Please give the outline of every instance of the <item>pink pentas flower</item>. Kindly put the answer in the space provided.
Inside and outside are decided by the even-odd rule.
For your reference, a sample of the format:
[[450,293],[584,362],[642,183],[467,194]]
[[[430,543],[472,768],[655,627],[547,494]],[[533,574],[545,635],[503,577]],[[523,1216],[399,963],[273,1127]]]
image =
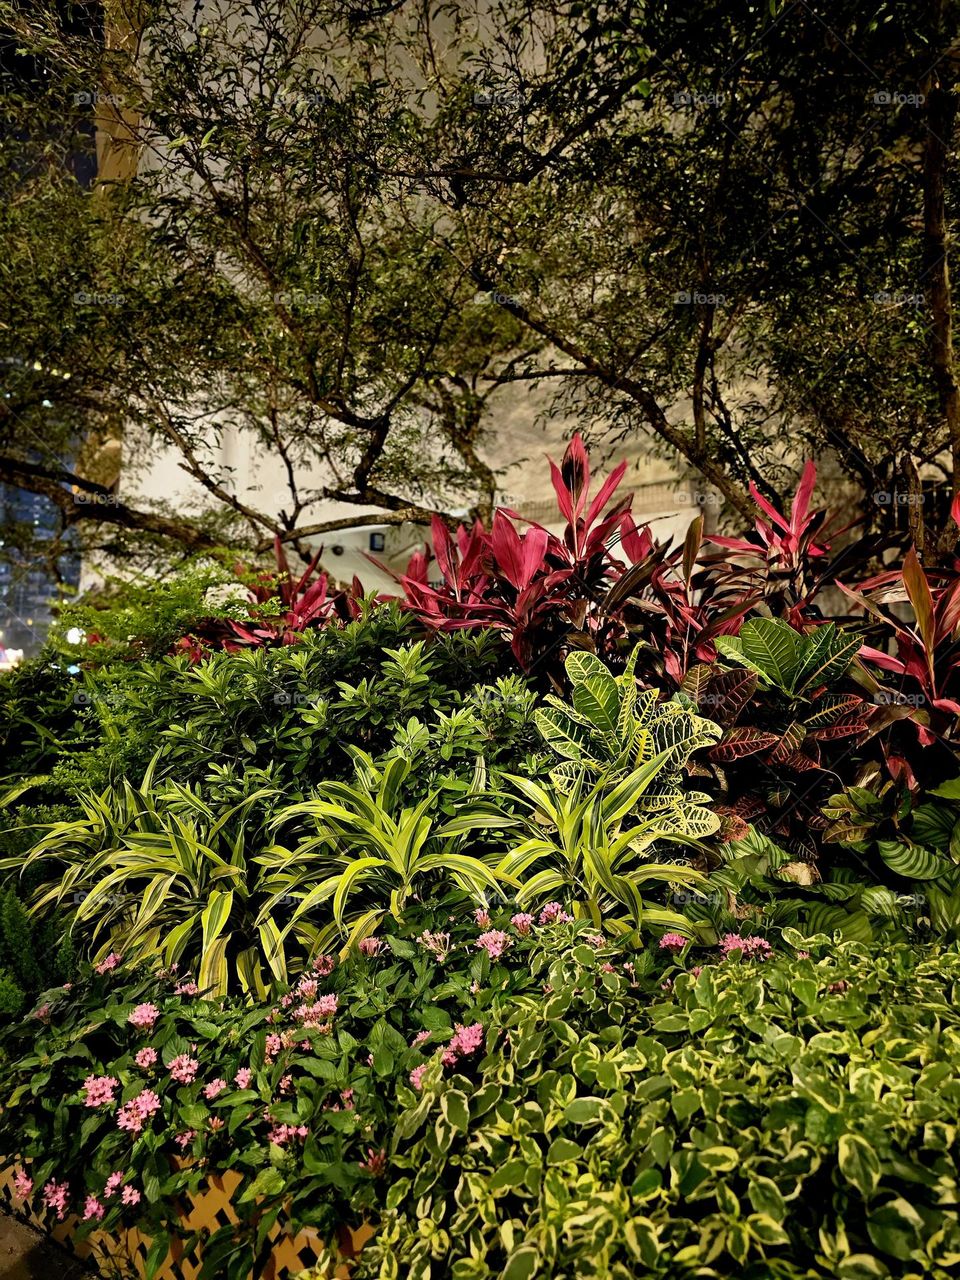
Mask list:
[[116,968],[122,961],[122,957],[119,953],[111,952],[105,959],[94,965],[94,970],[98,975],[102,975]]
[[125,1175],[122,1171],[116,1171],[109,1176],[104,1187],[104,1197],[109,1198],[116,1194],[122,1187]]
[[378,955],[382,949],[383,945],[383,940],[373,936],[361,939],[358,945],[360,953],[368,957],[373,957]]
[[90,1194],[86,1198],[82,1215],[84,1220],[99,1220],[103,1218],[105,1213],[104,1207],[95,1195]]
[[491,923],[491,918],[486,907],[479,907],[474,910],[474,919],[477,926],[483,929],[488,929]]
[[196,982],[192,981],[187,981],[177,985],[174,990],[175,995],[195,996],[199,994],[199,988]]
[[484,1030],[482,1024],[475,1023],[465,1027],[461,1024],[457,1024],[454,1035],[443,1052],[442,1059],[444,1065],[450,1066],[461,1057],[475,1052],[484,1044]]
[[54,1210],[58,1219],[62,1220],[66,1215],[69,1193],[69,1185],[66,1181],[60,1182],[52,1179],[44,1185],[42,1193],[42,1200],[45,1207]]
[[585,941],[590,945],[597,949],[601,949],[607,945],[607,941],[604,935],[598,933],[585,936]]
[[219,1077],[206,1085],[203,1090],[204,1096],[208,1101],[217,1098],[227,1087],[227,1081]]
[[114,1103],[114,1093],[119,1084],[118,1080],[110,1076],[99,1076],[89,1075],[84,1082],[85,1095],[84,1106],[92,1108]]
[[211,1131],[216,1132],[224,1128],[225,1122],[221,1116],[213,1116],[208,1119],[207,1124]]
[[522,937],[530,934],[534,921],[534,917],[528,913],[518,913],[511,917],[511,923]]
[[169,1063],[169,1072],[172,1079],[181,1084],[190,1084],[195,1080],[199,1065],[198,1059],[191,1058],[188,1054],[179,1054]]
[[505,932],[497,930],[493,930],[484,933],[479,936],[475,944],[476,948],[485,950],[493,961],[497,959],[511,946],[511,940]]
[[117,1115],[117,1123],[120,1128],[137,1134],[142,1131],[147,1119],[161,1108],[161,1102],[159,1097],[153,1090],[144,1090],[136,1097],[122,1106]]
[[426,930],[416,939],[424,948],[433,954],[438,961],[442,963],[448,955],[450,947],[450,933],[431,932]]
[[265,1049],[265,1058],[267,1062],[271,1061],[281,1052],[284,1047],[281,1036],[275,1033],[267,1034]]
[[175,1136],[175,1143],[183,1150],[192,1143],[196,1136],[196,1130],[188,1129]]
[[673,953],[681,951],[687,945],[688,939],[677,933],[666,933],[660,938],[658,946],[662,950],[667,950]]
[[50,1018],[51,1010],[49,1003],[45,1003],[32,1012],[32,1016],[38,1020],[45,1023],[49,1022]]
[[279,1146],[284,1146],[295,1140],[303,1140],[310,1134],[307,1125],[292,1126],[287,1124],[278,1124],[272,1128],[268,1134],[268,1140]]
[[234,1081],[239,1089],[247,1089],[251,1082],[253,1073],[251,1069],[247,1067],[242,1067],[237,1072]]
[[24,1170],[18,1168],[14,1175],[14,1185],[17,1196],[24,1200],[29,1197],[33,1189],[33,1180],[28,1176]]
[[135,1027],[142,1030],[152,1029],[161,1011],[152,1003],[146,1002],[139,1005],[132,1011],[128,1018],[128,1022]]
[[135,1188],[131,1186],[124,1186],[121,1196],[121,1200],[124,1205],[133,1206],[139,1204],[141,1197],[141,1193]]
[[[317,979],[313,978],[302,977],[299,981],[296,989],[299,996],[306,1000],[312,1000],[316,997],[319,985]],[[291,993],[291,998],[290,1002],[292,1003],[294,998]]]
[[428,1069],[429,1063],[424,1063],[414,1068],[410,1073],[409,1078],[412,1086],[416,1091],[421,1091],[423,1086],[422,1083],[423,1077]]
[[553,923],[571,923],[574,918],[564,911],[560,903],[556,902],[552,902],[545,905],[541,911],[539,917],[539,925],[544,926]]
[[742,958],[757,958],[764,960],[768,958],[772,951],[770,943],[765,939],[756,935],[744,937],[737,934],[726,934],[718,946],[726,958],[734,952],[739,951]]
[[134,1061],[138,1067],[145,1070],[155,1065],[158,1059],[158,1054],[155,1048],[148,1046],[141,1049],[136,1053]]
[[431,1038],[432,1032],[426,1028],[416,1034],[411,1043],[411,1047],[418,1047],[418,1046]]
[[332,955],[322,954],[315,958],[312,967],[315,972],[321,977],[330,975],[335,967],[336,961]]

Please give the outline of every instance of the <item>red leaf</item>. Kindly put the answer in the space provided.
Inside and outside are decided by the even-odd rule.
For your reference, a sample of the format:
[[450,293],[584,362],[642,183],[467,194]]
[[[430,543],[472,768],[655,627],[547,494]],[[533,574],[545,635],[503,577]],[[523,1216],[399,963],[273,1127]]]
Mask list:
[[[762,496],[756,486],[751,481],[750,492],[755,502],[782,531],[789,534],[791,530],[789,524],[770,502]],[[759,529],[761,522],[757,520]]]
[[816,482],[817,473],[815,463],[809,459],[805,464],[801,479],[792,504],[790,525],[794,534],[799,536],[807,520],[810,499]]
[[561,463],[561,475],[564,484],[571,496],[575,518],[580,516],[586,503],[590,478],[589,457],[580,433],[576,432],[567,447]]
[[708,757],[718,762],[729,762],[764,751],[773,746],[779,741],[778,735],[751,728],[745,727],[727,730],[720,742],[708,751]]
[[619,486],[627,467],[627,463],[624,459],[607,478],[591,503],[586,516],[586,526],[589,528],[602,511],[613,494]]

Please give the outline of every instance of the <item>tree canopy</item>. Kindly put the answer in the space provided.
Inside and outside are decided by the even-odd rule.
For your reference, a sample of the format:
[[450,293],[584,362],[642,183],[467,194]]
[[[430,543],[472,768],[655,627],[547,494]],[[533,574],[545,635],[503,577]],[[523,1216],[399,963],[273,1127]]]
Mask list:
[[[952,349],[948,226],[958,198],[953,159],[958,6],[854,3],[550,3],[346,4],[320,0],[226,0],[188,7],[167,0],[66,21],[64,6],[0,0],[1,19],[33,70],[9,91],[0,154],[0,310],[4,391],[0,406],[0,481],[44,494],[59,507],[63,525],[114,551],[134,537],[196,549],[223,543],[266,545],[277,534],[295,545],[351,518],[317,519],[315,504],[331,499],[398,522],[465,507],[487,513],[498,488],[486,448],[509,386],[538,387],[548,407],[600,441],[659,451],[721,492],[734,521],[749,516],[751,481],[774,501],[790,490],[801,455],[831,452],[879,524],[897,513],[871,496],[935,479],[960,488],[960,421]],[[169,444],[211,501],[201,516],[116,499],[112,468],[121,436],[130,460],[134,441]],[[210,444],[227,430],[244,432],[283,460],[289,484],[274,506],[249,504],[212,465]],[[941,532],[932,507],[912,531],[932,545]],[[96,181],[81,157],[99,151]]]

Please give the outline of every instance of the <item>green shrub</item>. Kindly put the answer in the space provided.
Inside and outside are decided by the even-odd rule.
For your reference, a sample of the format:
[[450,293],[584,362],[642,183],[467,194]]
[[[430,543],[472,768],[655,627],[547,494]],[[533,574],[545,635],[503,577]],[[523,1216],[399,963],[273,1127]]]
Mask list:
[[956,1122],[960,1104],[960,954],[955,946],[920,954],[905,946],[871,949],[819,938],[816,957],[739,963],[736,950],[720,969],[671,973],[665,991],[606,968],[603,955],[581,946],[563,960],[545,954],[534,959],[547,991],[498,1006],[486,1030],[487,1056],[475,1072],[428,1072],[421,1096],[407,1090],[389,1154],[392,1180],[380,1229],[360,1259],[359,1277],[609,1277],[746,1277],[750,1280],[867,1280],[884,1277],[952,1277],[960,1263]]

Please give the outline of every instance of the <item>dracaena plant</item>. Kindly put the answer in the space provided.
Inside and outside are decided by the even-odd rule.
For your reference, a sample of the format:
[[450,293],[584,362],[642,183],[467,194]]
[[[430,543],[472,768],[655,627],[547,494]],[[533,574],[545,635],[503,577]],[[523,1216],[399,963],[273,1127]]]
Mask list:
[[411,760],[397,755],[379,764],[359,748],[351,748],[357,772],[353,783],[330,782],[321,786],[314,798],[284,808],[275,818],[277,828],[290,827],[300,837],[288,847],[275,843],[262,857],[276,884],[276,899],[264,903],[264,918],[269,918],[277,901],[293,901],[290,921],[282,935],[319,914],[331,917],[338,929],[356,939],[372,931],[387,910],[399,919],[413,895],[456,889],[475,897],[503,891],[491,867],[502,854],[503,832],[516,823],[485,796],[485,771],[481,757],[477,761],[473,782],[466,794],[458,796],[452,817],[442,811],[440,788],[432,789],[418,803],[407,803],[405,785],[412,766]]
[[686,917],[644,897],[651,889],[698,885],[704,876],[687,861],[665,861],[670,852],[684,858],[709,826],[698,804],[686,828],[682,803],[642,813],[643,796],[670,767],[671,750],[665,750],[615,782],[604,775],[592,787],[582,775],[570,790],[515,775],[505,779],[525,809],[523,819],[526,835],[498,864],[497,875],[518,885],[517,900],[524,905],[559,896],[571,898],[576,914],[619,931],[652,927],[691,932]]
[[[289,909],[275,894],[276,884],[258,859],[269,840],[268,822],[283,795],[268,772],[248,769],[240,778],[233,769],[213,769],[202,787],[189,787],[168,779],[155,787],[152,764],[139,788],[125,782],[102,793],[80,796],[81,818],[52,824],[23,859],[6,859],[4,868],[47,873],[31,904],[38,916],[55,906],[65,917],[71,937],[88,942],[94,959],[115,951],[132,959],[177,964],[184,975],[192,973],[201,989],[217,994],[241,990],[263,997],[270,983],[286,979],[288,951],[293,950],[302,958],[317,946],[318,929],[305,919],[291,937],[282,929]],[[260,910],[268,898],[278,908],[274,914]]]
[[867,733],[871,708],[847,676],[862,639],[827,622],[803,634],[781,619],[754,618],[744,623],[737,637],[720,636],[716,643],[724,664],[692,666],[683,683],[682,692],[701,713],[718,722],[723,729],[722,739],[705,752],[725,791],[721,812],[727,817],[727,835],[744,835],[746,820],[757,819],[799,851],[815,854],[810,831],[820,823],[817,798],[840,757],[848,757],[853,746]]

